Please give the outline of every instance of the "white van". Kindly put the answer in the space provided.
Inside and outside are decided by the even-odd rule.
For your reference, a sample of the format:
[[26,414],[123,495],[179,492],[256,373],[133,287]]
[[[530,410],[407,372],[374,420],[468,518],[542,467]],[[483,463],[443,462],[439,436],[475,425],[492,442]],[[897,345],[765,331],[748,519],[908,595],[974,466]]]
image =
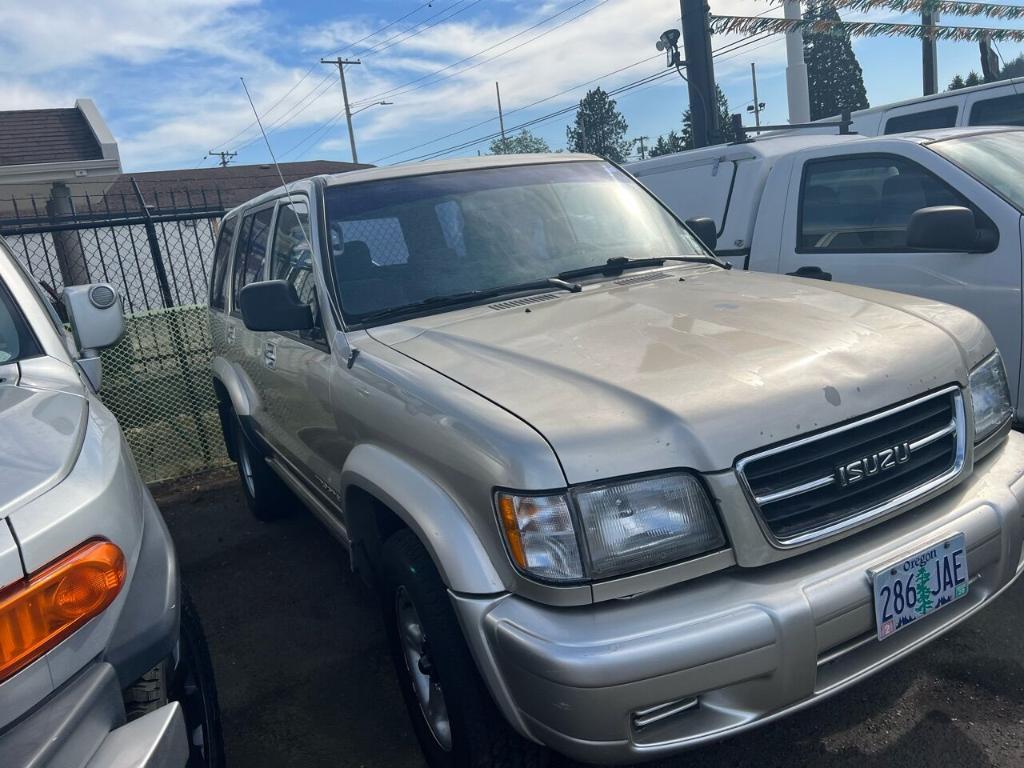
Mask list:
[[1024,396],[1021,392],[1022,274],[1021,226],[1024,207],[1024,130],[1011,128],[953,129],[874,137],[785,132],[738,144],[714,146],[634,163],[626,168],[692,227],[718,255],[740,268],[856,284],[921,296],[966,308],[989,326],[1005,361],[1018,423],[1024,421]]
[[852,131],[865,136],[874,136],[925,130],[967,126],[1024,125],[1024,77],[998,81],[889,104],[852,113]]

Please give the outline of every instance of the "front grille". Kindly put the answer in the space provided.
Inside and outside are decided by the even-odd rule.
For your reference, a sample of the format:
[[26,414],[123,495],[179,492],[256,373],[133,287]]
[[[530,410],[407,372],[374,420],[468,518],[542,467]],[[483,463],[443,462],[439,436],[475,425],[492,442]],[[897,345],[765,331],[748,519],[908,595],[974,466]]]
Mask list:
[[791,546],[822,538],[890,512],[954,478],[962,469],[965,452],[964,409],[962,396],[958,387],[952,387],[826,431],[743,458],[737,464],[737,470],[753,501],[767,530],[778,543]]

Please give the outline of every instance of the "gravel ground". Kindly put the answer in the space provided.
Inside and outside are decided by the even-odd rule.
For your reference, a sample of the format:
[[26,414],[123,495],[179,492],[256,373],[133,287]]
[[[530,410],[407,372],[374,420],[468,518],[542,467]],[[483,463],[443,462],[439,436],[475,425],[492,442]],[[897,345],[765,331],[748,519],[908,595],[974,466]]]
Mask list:
[[[221,478],[162,490],[157,496],[175,540],[184,575],[202,615],[218,679],[229,764],[237,768],[423,766],[395,681],[374,596],[350,570],[346,552],[306,513],[272,524],[261,524],[249,517],[232,475]],[[993,605],[953,632],[898,665],[820,705],[766,727],[661,764],[685,766],[819,766],[865,768],[929,766],[1024,766],[1024,579]]]

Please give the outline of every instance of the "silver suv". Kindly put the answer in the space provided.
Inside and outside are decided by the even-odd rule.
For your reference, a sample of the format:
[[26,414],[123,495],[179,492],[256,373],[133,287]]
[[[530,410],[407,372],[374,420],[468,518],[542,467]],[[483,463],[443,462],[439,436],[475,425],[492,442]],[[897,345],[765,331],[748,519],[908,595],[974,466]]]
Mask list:
[[895,661],[965,619],[1007,587],[1022,572],[1024,437],[1012,431],[1006,375],[991,336],[975,317],[959,309],[910,296],[725,269],[684,224],[622,170],[592,156],[488,157],[367,170],[297,182],[233,210],[223,221],[211,283],[213,372],[226,438],[253,513],[266,519],[286,512],[297,495],[351,551],[352,562],[379,590],[398,675],[422,747],[432,766],[537,765],[548,747],[578,759],[608,763],[651,758],[733,734],[816,702]]
[[215,768],[224,765],[215,686],[205,641],[195,611],[181,587],[173,545],[164,522],[140,476],[115,419],[95,395],[102,375],[98,350],[117,341],[124,329],[120,301],[112,286],[101,284],[64,289],[63,302],[74,334],[66,333],[56,306],[21,267],[0,238],[0,767],[23,768]]

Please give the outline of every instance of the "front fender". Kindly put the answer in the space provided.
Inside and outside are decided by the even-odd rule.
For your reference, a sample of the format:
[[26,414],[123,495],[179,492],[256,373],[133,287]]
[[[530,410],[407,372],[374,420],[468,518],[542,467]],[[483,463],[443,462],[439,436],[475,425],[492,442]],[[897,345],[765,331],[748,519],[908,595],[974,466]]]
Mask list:
[[346,460],[341,477],[341,489],[344,499],[349,489],[358,488],[370,494],[389,507],[418,537],[430,554],[446,586],[455,592],[471,594],[494,594],[506,590],[483,545],[464,514],[456,503],[441,487],[414,465],[377,446],[361,445],[353,449]]
[[258,395],[245,373],[222,357],[215,357],[211,363],[212,376],[223,385],[230,399],[232,408],[237,415],[242,417],[251,416],[256,412],[258,403]]

